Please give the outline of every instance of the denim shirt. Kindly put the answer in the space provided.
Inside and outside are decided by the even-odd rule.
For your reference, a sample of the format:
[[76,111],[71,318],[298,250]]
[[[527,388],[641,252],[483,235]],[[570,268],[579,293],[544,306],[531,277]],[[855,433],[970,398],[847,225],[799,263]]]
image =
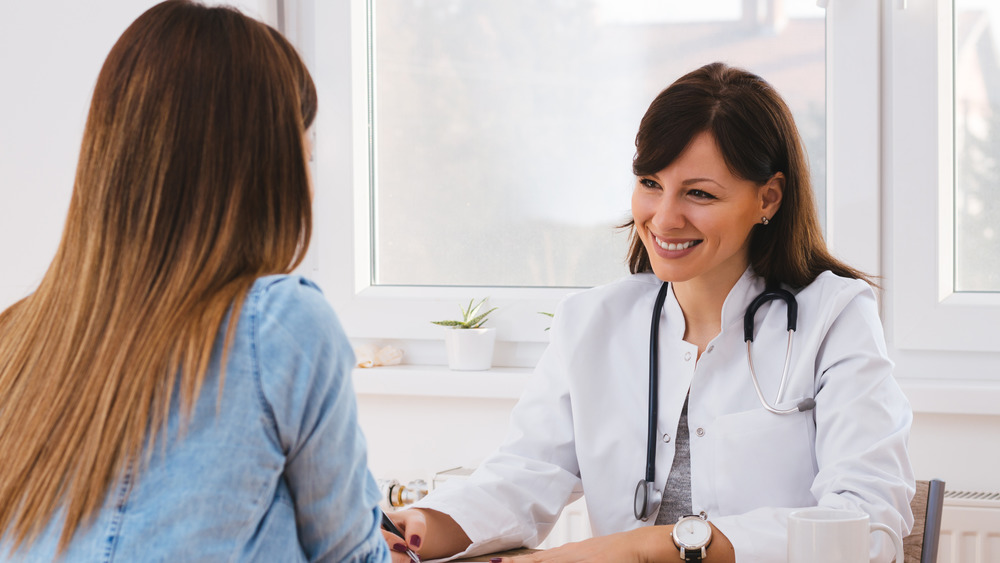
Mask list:
[[[122,477],[109,491],[105,504],[92,521],[78,529],[61,561],[127,562],[156,561],[285,561],[389,562],[388,548],[380,533],[379,491],[367,467],[366,444],[356,420],[356,403],[350,376],[355,357],[334,313],[315,285],[299,276],[269,276],[256,281],[245,302],[229,352],[221,398],[219,394],[220,357],[226,326],[217,335],[211,364],[189,421],[182,425],[178,399],[173,402],[165,433],[158,434],[147,466],[142,459],[125,469]],[[62,526],[62,514],[51,521],[39,540],[11,555],[8,542],[0,542],[0,560],[53,562]]]

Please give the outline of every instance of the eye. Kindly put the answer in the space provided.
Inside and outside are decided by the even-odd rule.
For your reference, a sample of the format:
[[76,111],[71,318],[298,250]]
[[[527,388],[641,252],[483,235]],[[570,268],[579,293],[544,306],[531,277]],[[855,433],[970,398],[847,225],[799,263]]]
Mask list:
[[699,189],[694,189],[687,191],[688,195],[696,199],[705,200],[712,200],[717,199],[714,195]]
[[639,181],[640,184],[649,189],[660,189],[659,184],[655,181],[651,179],[647,178],[640,178]]

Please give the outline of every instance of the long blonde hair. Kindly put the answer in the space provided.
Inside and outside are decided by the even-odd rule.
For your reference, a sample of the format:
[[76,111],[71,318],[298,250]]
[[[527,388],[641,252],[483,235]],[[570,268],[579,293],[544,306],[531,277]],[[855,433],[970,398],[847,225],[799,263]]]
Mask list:
[[311,198],[303,136],[316,112],[316,96],[311,77],[292,47],[274,30],[229,8],[211,8],[183,0],[171,0],[150,8],[131,25],[113,47],[99,74],[85,129],[70,207],[58,252],[35,293],[0,313],[0,532],[16,546],[32,543],[62,508],[66,512],[58,549],[64,550],[76,531],[100,510],[110,486],[120,478],[127,464],[140,459],[164,424],[176,388],[186,417],[201,392],[216,335],[228,318],[227,349],[244,297],[258,276],[291,271],[302,260],[311,234]]

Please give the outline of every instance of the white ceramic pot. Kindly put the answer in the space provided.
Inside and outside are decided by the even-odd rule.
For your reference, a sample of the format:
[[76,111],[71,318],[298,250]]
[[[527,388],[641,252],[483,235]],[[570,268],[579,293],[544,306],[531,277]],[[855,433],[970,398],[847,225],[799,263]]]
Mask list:
[[496,334],[495,328],[486,328],[470,329],[450,328],[445,331],[445,338],[449,369],[466,371],[479,370],[486,370],[491,368]]

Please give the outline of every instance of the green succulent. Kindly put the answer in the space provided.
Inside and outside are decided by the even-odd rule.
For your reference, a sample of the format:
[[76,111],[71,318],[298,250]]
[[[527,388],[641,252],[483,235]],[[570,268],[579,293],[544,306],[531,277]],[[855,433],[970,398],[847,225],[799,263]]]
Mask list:
[[464,329],[472,329],[479,328],[486,322],[488,315],[498,308],[494,307],[483,313],[478,313],[488,298],[484,298],[477,303],[472,299],[467,307],[459,306],[462,313],[462,320],[454,320],[432,321],[432,323],[442,326]]
[[[554,313],[546,312],[542,311],[538,311],[539,314],[547,316],[551,318],[554,318]],[[551,327],[547,327],[543,330],[548,331],[549,331]]]

